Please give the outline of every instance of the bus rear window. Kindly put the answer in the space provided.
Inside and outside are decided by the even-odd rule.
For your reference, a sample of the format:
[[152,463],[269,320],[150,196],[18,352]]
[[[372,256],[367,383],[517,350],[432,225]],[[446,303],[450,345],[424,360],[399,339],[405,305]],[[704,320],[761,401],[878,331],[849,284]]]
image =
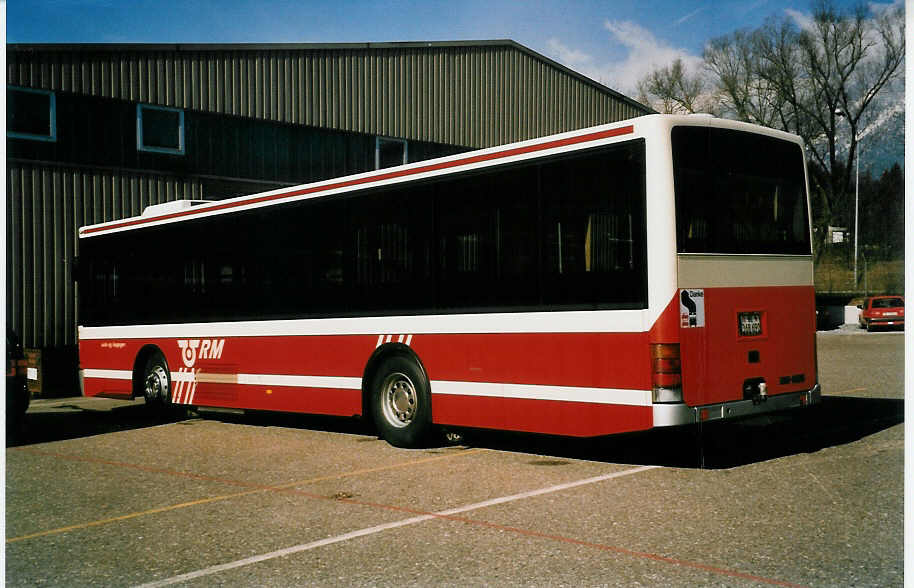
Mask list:
[[811,254],[802,149],[796,144],[766,136],[725,129],[681,126],[672,129],[672,141],[676,199],[677,245],[679,253],[759,254]]

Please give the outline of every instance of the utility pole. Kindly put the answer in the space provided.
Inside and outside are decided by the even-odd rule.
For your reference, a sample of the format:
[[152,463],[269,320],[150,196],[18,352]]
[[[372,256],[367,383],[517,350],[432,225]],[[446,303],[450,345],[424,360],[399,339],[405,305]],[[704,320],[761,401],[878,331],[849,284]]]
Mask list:
[[[856,174],[855,197],[855,216],[854,239],[854,288],[856,289],[858,281],[857,282],[858,272],[858,244],[859,222],[859,172],[861,151],[860,146],[862,145],[857,140],[857,145],[858,151],[856,155]],[[857,138],[855,135],[855,141]]]
[[[857,148],[857,152],[855,157],[856,167],[855,194],[854,234],[854,263],[853,286],[856,290],[857,285],[858,271],[858,251],[859,241],[858,237],[859,229],[859,174],[861,146],[860,140],[861,136],[854,132],[853,137]],[[848,118],[848,122],[850,122],[849,116],[843,110],[837,109],[833,113],[839,117]]]

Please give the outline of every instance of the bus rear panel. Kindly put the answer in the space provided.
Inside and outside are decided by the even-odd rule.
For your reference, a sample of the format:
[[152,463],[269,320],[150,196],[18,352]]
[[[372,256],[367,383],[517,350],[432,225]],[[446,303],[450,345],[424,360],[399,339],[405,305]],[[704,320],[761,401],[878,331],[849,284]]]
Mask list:
[[676,204],[678,297],[683,399],[701,421],[769,410],[775,405],[786,408],[818,401],[815,348],[815,304],[803,150],[799,144],[767,136],[720,128],[681,126],[672,129],[672,148]]

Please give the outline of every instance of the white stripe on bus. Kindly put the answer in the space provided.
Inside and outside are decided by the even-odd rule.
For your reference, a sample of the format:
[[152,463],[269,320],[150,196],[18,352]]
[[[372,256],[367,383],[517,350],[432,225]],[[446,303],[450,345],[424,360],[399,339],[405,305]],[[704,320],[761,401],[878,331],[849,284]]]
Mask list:
[[648,390],[536,385],[447,381],[431,381],[433,395],[460,395],[465,396],[541,400],[636,406],[652,406],[652,392]]
[[[476,397],[491,397],[637,406],[652,406],[651,390],[641,390],[606,388],[497,383],[489,382],[471,382],[432,380],[430,384],[433,395],[456,395]],[[196,388],[192,384],[209,383],[306,388],[361,390],[363,378],[355,377],[288,375],[274,374],[230,374],[182,371],[172,372],[172,380],[179,384],[174,392],[179,399],[193,396]],[[126,370],[104,370],[86,369],[83,378],[120,379],[131,379],[132,373]]]
[[131,380],[133,376],[132,371],[128,370],[96,369],[88,368],[83,370],[83,377],[86,378],[112,379],[121,380]]
[[228,321],[224,322],[90,327],[79,327],[79,339],[83,341],[108,339],[207,338],[241,336],[252,337],[343,335],[376,336],[378,341],[387,340],[390,333],[434,334],[549,333],[635,333],[648,331],[677,291],[672,288],[663,294],[664,304],[653,310],[551,311],[508,313],[398,316],[254,321]]

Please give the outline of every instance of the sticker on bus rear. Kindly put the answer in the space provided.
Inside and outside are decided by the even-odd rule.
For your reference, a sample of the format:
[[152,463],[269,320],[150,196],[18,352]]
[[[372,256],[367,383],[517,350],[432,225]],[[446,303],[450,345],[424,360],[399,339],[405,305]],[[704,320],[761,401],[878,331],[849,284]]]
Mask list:
[[705,322],[704,289],[682,289],[680,292],[680,324],[682,328],[705,327]]

